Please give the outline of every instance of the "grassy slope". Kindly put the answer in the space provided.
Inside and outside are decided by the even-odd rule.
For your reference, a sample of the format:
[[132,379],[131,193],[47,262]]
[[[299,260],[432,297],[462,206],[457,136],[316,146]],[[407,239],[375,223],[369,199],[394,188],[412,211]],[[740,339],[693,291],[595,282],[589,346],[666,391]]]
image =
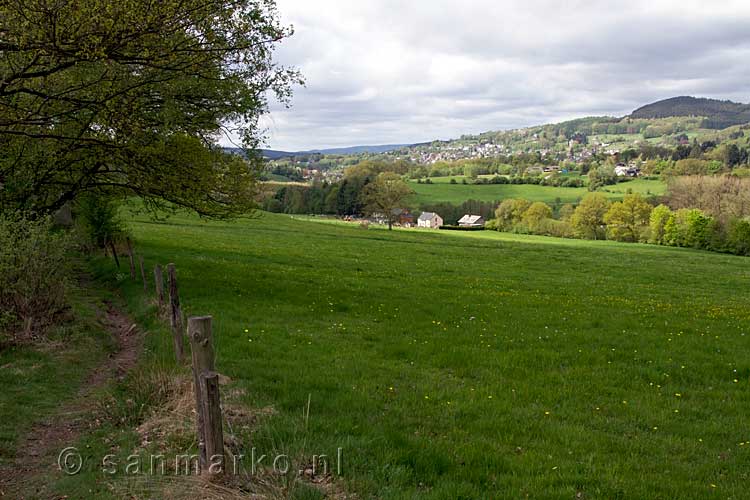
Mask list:
[[[533,201],[543,201],[551,204],[558,198],[565,203],[575,203],[588,192],[587,188],[567,188],[532,185],[462,185],[459,177],[459,184],[454,185],[433,180],[434,184],[420,184],[413,182],[409,184],[416,192],[415,200],[418,205],[424,203],[448,202],[459,204],[469,199],[485,201],[497,201],[508,198],[523,198]],[[654,195],[663,194],[666,186],[661,181],[653,180],[638,179],[633,181],[607,187],[604,194],[613,199],[622,198],[623,194],[629,189],[645,195],[649,193]]]
[[[177,262],[184,307],[188,314],[214,314],[218,369],[249,390],[248,404],[258,407],[273,405],[279,413],[265,422],[252,443],[261,453],[278,449],[335,454],[336,447],[344,448],[343,471],[351,489],[383,498],[477,498],[491,492],[497,497],[572,498],[578,490],[593,498],[703,498],[714,489],[724,497],[741,497],[746,489],[750,434],[744,424],[749,403],[750,359],[748,311],[750,259],[668,248],[510,236],[495,233],[457,234],[369,229],[300,221],[268,214],[259,219],[234,223],[208,223],[184,216],[161,225],[137,218],[131,226],[149,262]],[[302,408],[311,400],[310,426],[303,431]],[[135,284],[129,291],[140,301]]]

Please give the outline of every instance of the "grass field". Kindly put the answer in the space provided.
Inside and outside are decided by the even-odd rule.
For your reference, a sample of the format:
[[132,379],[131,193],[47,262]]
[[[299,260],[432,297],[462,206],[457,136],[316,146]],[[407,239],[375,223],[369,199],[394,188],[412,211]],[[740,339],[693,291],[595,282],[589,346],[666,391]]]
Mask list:
[[[461,178],[457,178],[458,184],[450,184],[450,177],[433,178],[433,184],[420,184],[412,181],[410,185],[416,193],[415,199],[416,205],[441,202],[447,202],[458,204],[470,199],[485,201],[498,201],[508,198],[523,198],[532,201],[541,201],[552,204],[558,197],[562,203],[575,203],[588,192],[587,188],[554,187],[534,185],[491,184],[483,185],[461,184]],[[656,180],[635,179],[637,180],[606,187],[605,195],[613,199],[621,199],[628,189],[646,196],[664,194],[666,187],[663,182]]]
[[[148,264],[176,262],[184,307],[188,314],[213,314],[219,370],[249,392],[244,402],[255,408],[274,407],[274,415],[261,419],[251,444],[261,452],[281,450],[306,456],[343,450],[342,481],[346,488],[366,498],[575,498],[580,491],[587,498],[745,498],[750,464],[750,429],[746,426],[750,397],[750,259],[662,247],[515,236],[491,232],[464,234],[370,229],[290,219],[286,216],[265,214],[261,218],[233,223],[203,222],[191,217],[176,217],[163,224],[136,217],[130,225]],[[138,284],[124,288],[133,303],[142,303]],[[157,352],[169,359],[169,339],[165,335]],[[309,403],[309,422],[302,416]]]

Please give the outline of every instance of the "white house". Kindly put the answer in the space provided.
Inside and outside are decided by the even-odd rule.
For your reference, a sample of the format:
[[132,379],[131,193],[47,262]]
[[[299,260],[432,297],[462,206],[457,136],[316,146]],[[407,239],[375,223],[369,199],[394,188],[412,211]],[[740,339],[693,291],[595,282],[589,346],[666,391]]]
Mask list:
[[421,227],[433,229],[438,229],[442,226],[444,222],[442,218],[438,214],[431,212],[423,212],[418,219],[418,227]]
[[485,221],[482,216],[476,215],[471,215],[467,214],[462,217],[458,222],[460,227],[484,227]]

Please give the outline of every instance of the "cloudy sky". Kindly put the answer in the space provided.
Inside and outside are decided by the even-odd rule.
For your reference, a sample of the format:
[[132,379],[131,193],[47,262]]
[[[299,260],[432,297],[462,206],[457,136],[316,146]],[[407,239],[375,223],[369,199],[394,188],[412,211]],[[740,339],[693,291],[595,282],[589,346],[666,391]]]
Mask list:
[[547,1],[543,0],[276,0],[283,23],[293,25],[296,33],[276,51],[277,62],[301,69],[307,85],[296,90],[290,110],[276,104],[264,121],[270,148],[290,150],[369,144],[409,143],[458,137],[462,134],[527,126],[590,115],[624,115],[643,104],[678,95],[694,95],[750,102],[750,4],[749,0],[600,0]]

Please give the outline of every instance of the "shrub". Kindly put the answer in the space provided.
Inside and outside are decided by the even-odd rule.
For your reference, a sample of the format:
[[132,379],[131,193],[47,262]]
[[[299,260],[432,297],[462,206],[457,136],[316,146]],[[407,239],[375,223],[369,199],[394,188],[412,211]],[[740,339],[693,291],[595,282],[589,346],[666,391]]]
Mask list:
[[124,238],[125,234],[124,225],[118,216],[118,208],[114,200],[108,197],[89,194],[79,199],[76,209],[80,228],[90,244],[98,248],[105,248],[108,244],[113,244]]
[[746,219],[733,219],[729,224],[726,245],[727,250],[738,255],[750,255],[750,219],[744,218]]
[[538,227],[538,234],[561,238],[575,238],[575,232],[569,222],[549,218],[542,220]]
[[439,228],[441,230],[465,231],[481,231],[485,230],[485,227],[467,227],[452,225],[444,225]]
[[[20,215],[0,216],[0,307],[3,312],[0,318],[0,329],[6,338],[16,342],[30,339],[33,333],[49,325],[56,315],[66,307],[66,291],[70,275],[70,270],[66,256],[72,246],[69,234],[61,231],[53,231],[53,224],[50,218],[30,220]],[[19,336],[19,326],[23,324],[23,329]]]

